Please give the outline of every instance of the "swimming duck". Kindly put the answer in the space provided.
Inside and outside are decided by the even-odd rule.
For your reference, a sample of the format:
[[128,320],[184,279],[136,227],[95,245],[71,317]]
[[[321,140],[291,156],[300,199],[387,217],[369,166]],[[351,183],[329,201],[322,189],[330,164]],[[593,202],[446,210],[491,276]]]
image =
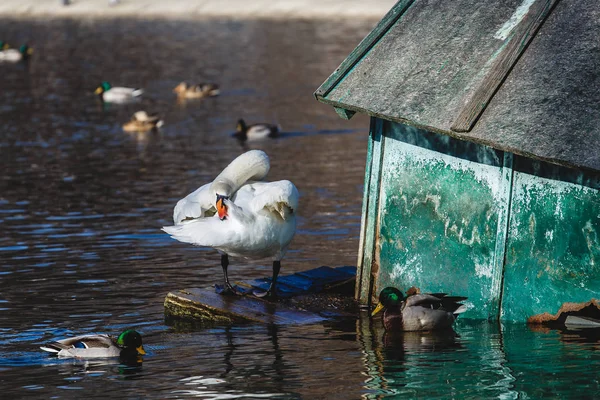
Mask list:
[[248,259],[273,258],[271,284],[266,292],[255,291],[255,296],[276,298],[276,282],[281,266],[281,262],[296,231],[296,216],[298,205],[298,192],[293,183],[287,180],[272,182],[262,182],[271,167],[267,154],[259,150],[251,150],[237,157],[211,182],[206,184],[179,201],[175,207],[173,215],[174,225],[161,228],[173,238],[182,242],[214,248],[220,252],[225,286],[224,294],[237,294],[228,279],[229,255]]
[[21,46],[17,49],[10,48],[5,42],[1,42],[2,44],[0,52],[0,62],[16,62],[27,59],[33,52],[33,49],[26,44]]
[[85,335],[68,338],[49,343],[39,348],[43,350],[55,354],[59,357],[64,358],[94,358],[121,357],[131,357],[146,354],[142,344],[142,337],[136,330],[126,330],[117,337],[103,334]]
[[382,310],[384,310],[383,319],[384,326],[387,331],[429,331],[450,328],[455,320],[458,314],[466,311],[466,307],[458,302],[468,299],[466,297],[448,296],[443,293],[422,294],[417,290],[412,294],[407,297],[398,289],[391,287],[387,287],[380,292],[379,299],[379,303],[371,315],[374,316]]
[[236,126],[236,131],[234,134],[234,136],[243,141],[248,140],[258,140],[268,138],[273,138],[279,136],[279,127],[275,125],[264,123],[259,123],[247,125],[243,119],[239,119]]
[[159,114],[153,113],[150,114],[145,111],[138,111],[134,113],[130,120],[123,125],[123,130],[127,132],[146,132],[158,128],[163,125],[163,122],[158,115]]
[[220,92],[218,84],[208,83],[189,84],[186,82],[182,82],[172,90],[179,95],[178,96],[186,98],[194,98],[213,97],[219,95]]
[[143,90],[138,88],[116,87],[112,87],[111,83],[104,81],[106,82],[102,82],[94,92],[94,94],[99,95],[102,101],[110,103],[115,103],[119,104],[130,103],[139,99],[139,97],[143,94]]

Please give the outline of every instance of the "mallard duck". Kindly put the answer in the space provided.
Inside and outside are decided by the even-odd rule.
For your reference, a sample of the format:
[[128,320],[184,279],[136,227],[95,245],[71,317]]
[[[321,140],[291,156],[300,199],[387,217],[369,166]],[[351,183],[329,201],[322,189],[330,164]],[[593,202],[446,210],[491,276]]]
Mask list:
[[139,111],[134,113],[130,120],[123,125],[123,130],[127,132],[146,132],[158,128],[163,125],[163,122],[158,115],[159,114],[154,113],[150,114],[144,111]]
[[33,52],[33,49],[26,44],[21,46],[17,49],[10,48],[5,42],[2,42],[2,46],[0,52],[0,62],[16,62],[27,59]]
[[146,354],[142,344],[142,337],[136,330],[126,330],[117,337],[103,334],[85,335],[68,338],[49,343],[40,347],[43,350],[55,354],[59,357],[69,358],[73,357],[78,358],[94,358],[121,357],[128,357],[142,355]]
[[178,96],[185,98],[196,98],[211,97],[219,95],[220,92],[218,84],[208,83],[189,84],[186,82],[182,82],[172,90],[179,95]]
[[387,331],[429,331],[450,328],[455,320],[457,315],[467,310],[466,307],[458,302],[468,299],[466,297],[448,296],[443,293],[421,294],[417,289],[413,295],[405,297],[401,291],[392,287],[387,287],[380,292],[378,305],[370,315],[374,316],[382,310],[384,310],[383,319],[384,326]]
[[211,182],[204,185],[178,202],[174,209],[173,220],[175,225],[161,228],[173,238],[182,242],[213,248],[221,252],[221,264],[223,271],[226,294],[236,294],[228,279],[227,270],[229,263],[228,255],[249,259],[273,258],[273,271],[271,284],[267,292],[254,292],[257,297],[276,297],[276,282],[281,266],[280,261],[284,256],[296,230],[296,216],[298,205],[298,191],[291,181],[285,180],[274,182],[262,182],[270,168],[269,158],[262,150],[251,150],[237,157]]
[[135,88],[119,87],[112,87],[110,83],[105,81],[106,82],[102,82],[94,92],[94,94],[99,95],[102,101],[109,103],[129,103],[138,100],[143,93],[142,89]]
[[247,125],[243,119],[239,119],[236,126],[236,131],[234,134],[234,136],[243,141],[250,140],[258,140],[268,138],[273,138],[279,136],[279,127],[275,125],[271,124],[263,123],[259,123]]

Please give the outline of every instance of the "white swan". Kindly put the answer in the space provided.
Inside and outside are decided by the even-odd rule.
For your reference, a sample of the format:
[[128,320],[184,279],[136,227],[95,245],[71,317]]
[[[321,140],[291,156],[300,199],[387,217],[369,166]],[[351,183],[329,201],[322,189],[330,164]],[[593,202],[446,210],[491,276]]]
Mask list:
[[281,266],[280,261],[284,256],[296,230],[296,215],[298,204],[298,192],[295,186],[289,181],[266,182],[258,181],[266,176],[270,167],[269,158],[262,150],[252,150],[241,155],[234,160],[210,183],[204,185],[178,202],[173,213],[174,226],[161,228],[177,241],[215,248],[221,253],[221,265],[223,270],[226,293],[236,293],[228,280],[227,269],[229,264],[228,255],[250,259],[273,257],[273,273],[271,285],[266,292],[254,293],[258,296],[275,297],[277,277]]

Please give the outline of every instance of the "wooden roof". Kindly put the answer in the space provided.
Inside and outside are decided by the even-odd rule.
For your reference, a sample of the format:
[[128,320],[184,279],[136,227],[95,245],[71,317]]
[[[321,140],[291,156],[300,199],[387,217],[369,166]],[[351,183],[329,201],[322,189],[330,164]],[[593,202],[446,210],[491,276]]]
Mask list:
[[404,123],[504,150],[560,164],[600,171],[600,1],[589,0],[400,0],[394,7],[314,94],[319,100],[345,110],[363,112],[373,116]]

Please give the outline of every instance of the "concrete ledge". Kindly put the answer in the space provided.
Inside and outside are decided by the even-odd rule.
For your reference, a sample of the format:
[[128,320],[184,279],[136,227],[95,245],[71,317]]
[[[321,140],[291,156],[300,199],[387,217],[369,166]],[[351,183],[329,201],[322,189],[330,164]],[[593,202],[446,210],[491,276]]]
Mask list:
[[195,1],[191,0],[122,0],[114,6],[110,6],[108,0],[71,0],[71,5],[62,6],[62,0],[3,0],[0,4],[0,16],[9,17],[80,17],[84,16],[97,17],[152,17],[185,19],[222,18],[244,19],[249,18],[271,18],[275,19],[294,18],[380,18],[395,4],[394,0],[361,1],[361,0],[257,0],[250,1],[238,0],[228,0],[224,1],[214,0]]

